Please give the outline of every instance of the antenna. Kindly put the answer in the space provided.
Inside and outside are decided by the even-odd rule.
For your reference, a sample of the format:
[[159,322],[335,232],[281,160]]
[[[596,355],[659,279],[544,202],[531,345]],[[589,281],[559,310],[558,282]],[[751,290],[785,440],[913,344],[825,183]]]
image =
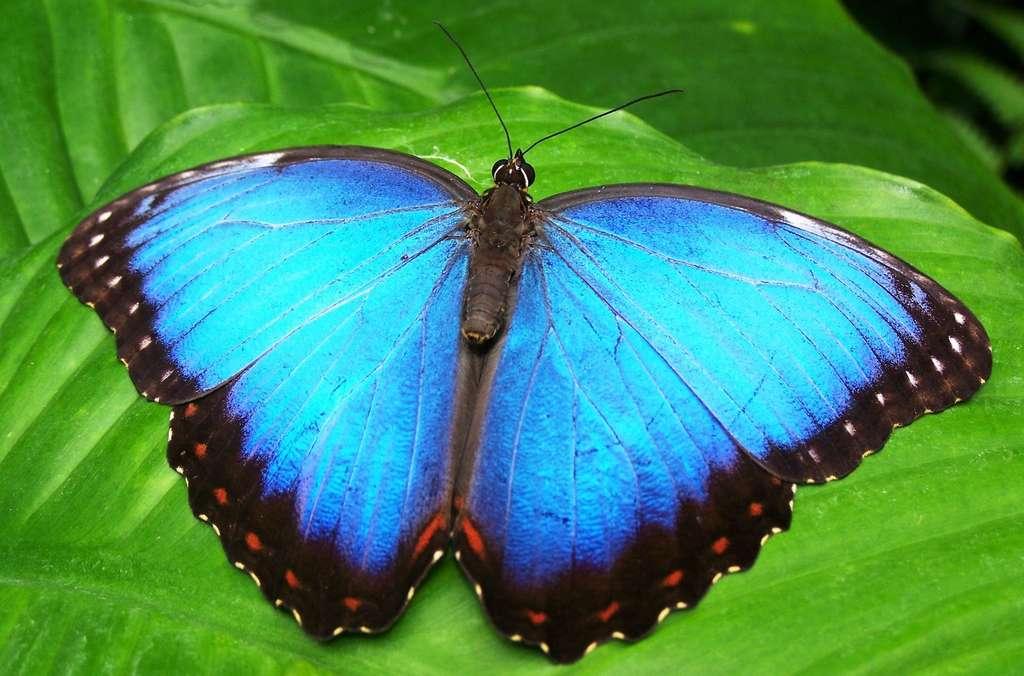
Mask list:
[[475,77],[490,103],[500,123],[505,134],[509,152],[508,157],[510,161],[513,156],[512,146],[509,131],[498,110],[490,94],[462,46],[441,22],[433,22],[441,29],[462,55],[466,63]]
[[552,133],[536,141],[527,147],[528,148],[520,154],[524,155],[539,144],[545,141],[572,130],[576,128],[642,101],[670,94],[679,93],[683,93],[682,89],[671,89],[643,96],[634,99],[599,114],[593,116],[559,131]]

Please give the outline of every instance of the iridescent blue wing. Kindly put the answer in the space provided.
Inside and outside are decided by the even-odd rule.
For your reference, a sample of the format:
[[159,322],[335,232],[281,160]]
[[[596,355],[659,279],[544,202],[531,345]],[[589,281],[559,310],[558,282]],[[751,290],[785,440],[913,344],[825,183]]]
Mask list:
[[464,207],[476,194],[452,174],[408,156],[372,149],[326,147],[241,157],[185,172],[137,190],[88,217],[68,241],[60,257],[63,279],[117,332],[119,352],[138,388],[152,398],[173,402],[168,461],[187,479],[193,512],[216,529],[233,564],[249,572],[269,599],[290,611],[309,633],[326,638],[346,630],[376,631],[389,626],[411,597],[413,587],[447,543],[453,469],[450,453],[459,344],[458,317],[465,274]]
[[842,477],[885,441],[893,427],[970,396],[990,373],[991,359],[987,336],[973,314],[934,281],[858,237],[823,222],[753,200],[677,186],[646,185],[586,190],[555,197],[537,204],[540,232],[523,271],[516,307],[502,347],[487,367],[494,386],[475,424],[473,474],[457,491],[456,552],[499,628],[514,637],[536,643],[560,660],[577,659],[588,647],[611,636],[638,638],[673,608],[692,606],[721,574],[750,567],[765,537],[788,526],[794,484]]
[[449,225],[465,201],[478,199],[472,189],[454,175],[410,156],[378,149],[326,146],[252,155],[216,162],[148,184],[95,211],[76,228],[61,250],[58,263],[63,281],[83,302],[92,305],[117,336],[118,352],[139,392],[153,400],[173,404],[193,399],[225,382],[314,315],[342,300]]

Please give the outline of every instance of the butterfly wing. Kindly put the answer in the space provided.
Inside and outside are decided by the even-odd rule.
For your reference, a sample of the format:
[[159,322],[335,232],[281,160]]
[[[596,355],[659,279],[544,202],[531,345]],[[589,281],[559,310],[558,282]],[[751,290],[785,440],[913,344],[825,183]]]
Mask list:
[[271,602],[290,611],[308,632],[326,638],[347,630],[377,631],[396,619],[448,538],[453,463],[449,453],[456,424],[454,405],[459,345],[458,318],[466,269],[463,204],[475,194],[453,175],[413,158],[383,151],[354,148],[315,148],[234,159],[177,175],[137,191],[90,216],[70,238],[59,259],[65,280],[117,333],[120,351],[138,388],[174,403],[167,459],[187,480],[192,511],[215,528],[232,563],[250,574]]
[[465,201],[477,199],[473,190],[450,172],[406,155],[379,149],[323,146],[244,156],[206,165],[148,184],[95,211],[74,230],[57,258],[61,276],[68,288],[96,311],[117,336],[118,353],[140,393],[155,401],[177,404],[205,394],[230,378],[291,333],[302,323],[361,288],[395,260],[444,228]]
[[693,605],[719,575],[751,566],[765,537],[788,526],[794,484],[843,476],[885,441],[892,427],[970,396],[988,375],[992,363],[984,330],[970,312],[937,284],[890,255],[833,226],[756,201],[677,186],[624,186],[571,193],[539,203],[542,231],[523,271],[516,305],[502,349],[489,364],[492,392],[474,426],[476,453],[471,479],[460,490],[461,510],[454,537],[458,556],[499,628],[512,636],[536,643],[560,660],[573,660],[608,636],[638,638],[674,607]]

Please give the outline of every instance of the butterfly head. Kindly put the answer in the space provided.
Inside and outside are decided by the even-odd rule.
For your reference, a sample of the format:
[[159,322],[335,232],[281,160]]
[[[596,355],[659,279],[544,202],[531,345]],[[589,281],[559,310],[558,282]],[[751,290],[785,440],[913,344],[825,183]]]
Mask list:
[[524,191],[535,181],[535,170],[524,158],[522,150],[517,150],[511,159],[500,159],[492,166],[492,176],[496,185],[506,184],[515,186]]

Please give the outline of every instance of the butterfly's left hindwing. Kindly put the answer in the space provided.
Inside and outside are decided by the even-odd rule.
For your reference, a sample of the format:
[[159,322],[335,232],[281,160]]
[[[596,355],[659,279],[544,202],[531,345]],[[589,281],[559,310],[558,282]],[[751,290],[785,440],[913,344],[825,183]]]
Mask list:
[[168,462],[187,478],[193,513],[216,529],[233,564],[249,573],[271,602],[290,611],[308,632],[324,639],[345,631],[378,631],[392,624],[412,595],[413,588],[447,544],[454,465],[451,455],[459,347],[458,318],[467,260],[461,225],[472,190],[451,174],[412,157],[375,149],[322,147],[244,157],[185,172],[143,188],[95,212],[68,238],[59,260],[64,281],[117,332],[119,352],[138,388],[152,398],[173,403]]
[[379,631],[392,624],[413,594],[413,588],[447,544],[454,465],[451,456],[459,333],[451,314],[458,312],[466,272],[459,241],[447,241],[422,254],[416,261],[378,280],[360,296],[313,319],[214,393],[174,408],[168,459],[189,481],[189,499],[196,516],[217,528],[231,562],[253,575],[268,600],[291,610],[306,631],[325,639],[344,631]]
[[464,568],[477,583],[489,613],[507,634],[538,644],[558,660],[576,660],[593,644],[611,637],[637,638],[672,608],[692,606],[719,575],[749,567],[765,537],[788,526],[794,484],[842,477],[885,441],[893,427],[971,396],[990,373],[991,357],[984,329],[964,306],[933,281],[861,239],[825,223],[745,198],[674,186],[641,185],[579,191],[538,203],[538,241],[528,256],[507,336],[488,367],[494,381],[488,404],[478,414],[476,453],[455,530],[455,545]]

